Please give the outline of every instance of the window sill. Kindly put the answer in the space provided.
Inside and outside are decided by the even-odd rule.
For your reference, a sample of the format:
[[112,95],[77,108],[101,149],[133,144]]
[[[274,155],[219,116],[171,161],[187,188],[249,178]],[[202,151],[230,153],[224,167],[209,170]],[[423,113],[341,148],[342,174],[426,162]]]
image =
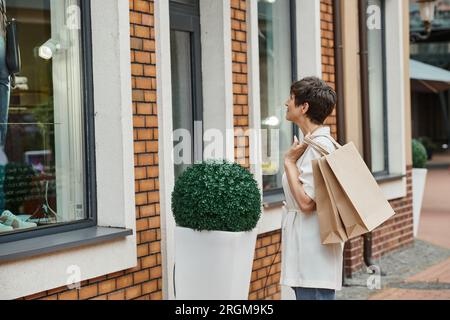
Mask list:
[[386,174],[388,175],[375,176],[375,180],[379,183],[390,182],[398,180],[400,180],[406,177],[406,175],[404,174]]
[[86,245],[91,245],[127,237],[133,234],[133,230],[129,229],[112,228],[104,227],[91,227],[85,229],[49,235],[36,238],[21,240],[5,244],[0,247],[0,263],[22,259],[73,248]]

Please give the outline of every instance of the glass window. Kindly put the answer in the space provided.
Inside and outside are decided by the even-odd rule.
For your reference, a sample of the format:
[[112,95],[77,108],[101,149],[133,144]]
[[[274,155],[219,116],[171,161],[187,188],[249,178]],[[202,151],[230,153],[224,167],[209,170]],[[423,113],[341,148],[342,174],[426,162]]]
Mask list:
[[[189,32],[181,31],[171,31],[172,66],[173,92],[173,126],[175,134],[175,154],[176,158],[175,165],[175,178],[179,177],[186,168],[194,162],[192,140],[184,141],[187,135],[185,135],[188,131],[190,138],[194,125],[192,99],[192,85],[191,81],[192,77],[191,62],[191,37]],[[187,148],[177,148],[178,143],[182,146],[190,146]]]
[[[203,144],[202,107],[202,87],[201,64],[200,23],[200,16],[198,0],[184,0],[182,1],[171,1],[171,51],[172,85],[172,110],[174,137],[174,150],[175,178],[177,178],[190,166],[195,163],[202,161]],[[194,8],[188,8],[181,6],[179,2],[192,4]]]
[[289,93],[292,82],[291,20],[290,1],[278,1],[258,0],[260,67],[260,84],[262,135],[263,169],[263,191],[273,191],[282,189],[283,158],[290,146],[294,133],[292,124],[288,122],[285,117],[286,109],[284,105]]
[[[86,195],[92,192],[86,174],[88,151],[85,139],[85,114],[90,107],[87,102],[91,91],[84,77],[84,69],[87,65],[82,45],[85,40],[84,34],[86,18],[80,5],[87,5],[88,1],[74,0],[7,0],[5,13],[8,21],[15,19],[17,23],[17,37],[20,49],[21,69],[14,77],[10,74],[5,43],[13,35],[10,31],[5,36],[4,27],[0,39],[0,128],[1,132],[0,147],[0,235],[47,228],[48,227],[89,220],[89,207]],[[89,135],[93,138],[93,132],[89,130]]]
[[379,17],[374,15],[374,19],[380,19],[381,23],[372,25],[375,26],[368,29],[367,36],[368,58],[368,92],[369,98],[370,120],[371,153],[372,157],[372,172],[376,174],[388,174],[387,123],[386,95],[385,80],[385,48],[384,25],[384,0],[367,0],[367,7],[372,6],[380,10],[368,10],[375,14],[380,13]]

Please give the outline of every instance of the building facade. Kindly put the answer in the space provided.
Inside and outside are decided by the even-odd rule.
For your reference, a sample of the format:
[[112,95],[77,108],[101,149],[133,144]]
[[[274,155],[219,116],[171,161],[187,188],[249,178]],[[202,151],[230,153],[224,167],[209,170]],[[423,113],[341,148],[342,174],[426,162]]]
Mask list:
[[[66,50],[58,49],[53,57],[49,94],[52,98],[54,133],[52,181],[56,181],[53,199],[45,196],[47,207],[70,210],[74,191],[85,205],[86,215],[57,224],[42,229],[0,234],[0,299],[174,299],[174,221],[171,211],[171,194],[177,176],[184,167],[173,162],[173,146],[177,130],[186,130],[191,133],[192,160],[201,160],[204,152],[201,146],[209,129],[218,131],[224,139],[222,157],[239,163],[253,172],[264,193],[264,209],[261,218],[248,299],[291,299],[294,292],[279,285],[281,262],[281,217],[283,198],[280,183],[280,160],[272,154],[284,154],[297,129],[284,122],[284,106],[292,81],[313,75],[321,77],[337,90],[340,99],[336,109],[326,123],[341,143],[353,141],[364,156],[396,212],[394,217],[368,237],[355,239],[346,244],[344,264],[347,277],[364,266],[364,244],[368,260],[380,258],[383,254],[413,243],[410,134],[409,53],[409,2],[405,0],[277,0],[165,0],[65,1],[60,8],[50,0],[48,6],[36,7],[24,1],[11,1],[10,11],[17,15],[19,22],[45,24],[51,28],[50,40],[69,38]],[[278,149],[267,157],[272,129],[280,134]],[[64,150],[65,140],[58,140],[58,122],[73,148]],[[72,10],[81,28],[71,28],[66,14]],[[64,170],[81,172],[75,178],[62,178]],[[70,86],[71,97],[61,96],[61,85]],[[21,73],[32,81],[32,73],[25,64]],[[6,143],[5,152],[10,159],[16,150]],[[59,115],[60,105],[73,113]],[[80,280],[79,286],[69,285],[74,279]],[[20,209],[24,211],[28,200],[23,200]],[[73,83],[82,83],[77,92]]]

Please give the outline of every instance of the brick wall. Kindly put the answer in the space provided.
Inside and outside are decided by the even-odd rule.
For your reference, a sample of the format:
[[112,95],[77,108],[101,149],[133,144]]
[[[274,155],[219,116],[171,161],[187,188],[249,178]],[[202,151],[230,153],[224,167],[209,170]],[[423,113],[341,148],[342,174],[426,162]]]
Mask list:
[[248,169],[250,164],[249,155],[249,138],[247,132],[249,126],[248,85],[247,31],[246,0],[231,0],[231,19],[232,53],[233,83],[234,117],[235,139],[235,161]]
[[[335,64],[334,28],[333,9],[333,5],[332,0],[322,0],[320,8],[321,14],[321,35],[322,57],[322,74],[323,80],[327,82],[333,89],[336,89]],[[330,117],[325,121],[326,125],[330,126],[332,134],[337,139],[337,129],[336,108]]]
[[265,234],[259,236],[256,244],[255,257],[251,279],[249,298],[251,300],[281,300],[281,286],[279,285],[281,273],[281,252],[280,248],[281,244],[281,231],[279,230]]
[[155,300],[162,299],[162,287],[160,215],[159,201],[158,158],[158,128],[156,98],[156,71],[154,21],[154,5],[153,0],[130,0],[130,18],[133,100],[132,106],[133,110],[134,133],[136,212],[138,264],[136,268],[119,272],[82,282],[80,290],[68,290],[64,287],[36,294],[24,299],[74,300],[97,299],[121,300],[126,299],[150,299]]

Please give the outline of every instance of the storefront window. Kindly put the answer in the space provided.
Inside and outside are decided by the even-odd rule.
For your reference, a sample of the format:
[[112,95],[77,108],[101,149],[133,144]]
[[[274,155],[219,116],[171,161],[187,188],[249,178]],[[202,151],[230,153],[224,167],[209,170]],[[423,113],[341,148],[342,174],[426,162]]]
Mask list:
[[0,94],[1,112],[0,127],[1,131],[0,150],[0,237],[12,233],[16,233],[89,220],[85,196],[89,191],[85,175],[87,154],[85,138],[88,86],[84,76],[85,60],[83,49],[84,18],[82,14],[81,0],[0,0],[6,3],[4,17],[9,21],[15,19],[17,23],[17,37],[20,48],[21,68],[14,78],[10,73],[7,57],[11,48],[5,49],[4,43],[13,33],[3,31],[0,41]]
[[289,148],[294,134],[292,124],[287,121],[285,116],[286,110],[284,104],[288,97],[292,81],[291,18],[290,1],[275,1],[259,0],[258,5],[259,28],[260,72],[261,118],[262,127],[263,177],[263,185],[264,191],[274,191],[282,189],[283,160],[284,155]]

